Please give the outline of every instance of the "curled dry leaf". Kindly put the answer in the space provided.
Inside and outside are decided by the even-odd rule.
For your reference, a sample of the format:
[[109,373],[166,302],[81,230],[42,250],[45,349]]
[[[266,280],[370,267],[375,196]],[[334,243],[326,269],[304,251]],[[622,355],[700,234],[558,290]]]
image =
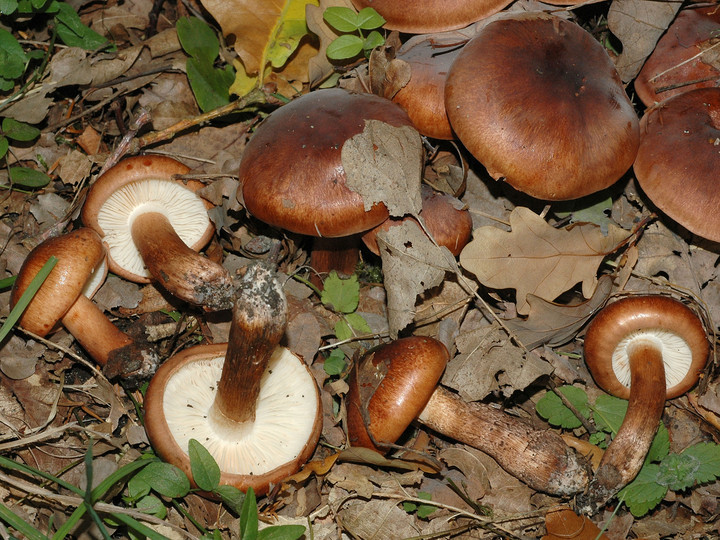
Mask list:
[[516,289],[517,313],[525,315],[531,311],[527,296],[533,294],[545,300],[552,301],[581,282],[583,296],[588,299],[596,289],[598,267],[605,257],[617,249],[629,236],[629,232],[611,225],[606,236],[597,225],[586,223],[555,229],[528,208],[518,207],[513,210],[510,216],[511,231],[507,232],[491,226],[475,229],[472,240],[461,253],[460,260],[462,267],[475,274],[483,285],[496,289]]
[[371,499],[370,501],[347,505],[338,512],[337,516],[343,528],[354,538],[371,538],[375,540],[395,540],[399,538],[417,537],[421,532],[414,523],[415,519],[413,515],[406,512],[399,507],[396,500]]

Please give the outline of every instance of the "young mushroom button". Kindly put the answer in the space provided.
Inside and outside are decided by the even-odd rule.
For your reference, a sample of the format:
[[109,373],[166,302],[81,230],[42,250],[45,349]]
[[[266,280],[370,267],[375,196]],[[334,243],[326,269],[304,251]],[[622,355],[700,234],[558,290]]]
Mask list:
[[665,296],[651,295],[626,297],[607,306],[592,320],[585,337],[585,360],[597,384],[608,392],[629,401],[625,418],[615,437],[605,452],[598,468],[586,492],[577,497],[577,506],[582,513],[595,514],[611,498],[637,475],[642,466],[658,427],[666,399],[677,397],[688,391],[697,381],[708,359],[709,346],[705,328],[696,314],[681,302]]
[[351,445],[365,447],[380,451],[396,441],[414,419],[445,436],[474,447],[490,455],[508,472],[535,489],[559,496],[569,496],[584,490],[589,480],[589,467],[555,432],[535,429],[521,420],[488,405],[466,403],[461,398],[437,385],[449,357],[448,351],[442,343],[429,337],[410,337],[397,340],[372,350],[358,362],[350,375],[347,399],[347,415],[348,433]]
[[83,222],[100,234],[108,248],[110,270],[128,280],[143,283],[153,280],[180,299],[209,310],[229,309],[232,305],[233,289],[231,276],[225,268],[197,253],[211,240],[215,230],[207,214],[207,202],[194,192],[203,185],[196,181],[183,182],[174,180],[173,175],[188,174],[189,168],[172,158],[156,155],[148,155],[124,159],[98,178],[89,191],[82,213]]
[[46,240],[33,249],[22,265],[12,289],[10,302],[11,306],[15,305],[32,280],[51,256],[55,256],[58,261],[23,313],[19,321],[21,327],[42,337],[53,331],[58,323],[62,323],[95,361],[101,365],[109,378],[120,376],[127,382],[134,384],[152,375],[159,364],[157,354],[117,328],[90,299],[104,281],[107,271],[105,248],[96,232],[88,228],[81,228],[64,235]]
[[191,347],[176,355],[162,365],[151,382],[145,397],[145,428],[152,446],[163,459],[179,467],[193,481],[188,451],[190,439],[195,439],[205,446],[217,462],[221,471],[221,484],[232,485],[245,492],[251,486],[257,494],[267,493],[269,486],[296,472],[314,452],[322,427],[322,413],[319,391],[313,377],[303,360],[278,344],[285,331],[287,303],[275,273],[260,264],[249,266],[240,283],[230,331],[229,343]]

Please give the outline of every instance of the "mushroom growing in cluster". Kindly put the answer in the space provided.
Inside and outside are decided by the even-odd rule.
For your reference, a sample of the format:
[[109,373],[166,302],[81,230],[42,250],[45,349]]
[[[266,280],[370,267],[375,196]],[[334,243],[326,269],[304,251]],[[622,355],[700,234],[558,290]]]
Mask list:
[[539,199],[554,200],[576,199],[604,189],[616,182],[631,166],[635,158],[639,142],[638,119],[613,63],[600,43],[577,24],[542,12],[508,12],[493,18],[464,47],[450,68],[445,90],[447,112],[452,128],[465,147],[485,166],[492,178],[503,178],[515,188]]
[[587,485],[590,475],[587,463],[564,443],[557,433],[547,430],[538,430],[519,419],[485,404],[467,403],[451,392],[437,385],[449,358],[449,353],[442,343],[430,337],[408,337],[391,342],[370,351],[358,362],[349,377],[349,391],[347,397],[347,426],[351,445],[383,451],[383,443],[394,443],[414,420],[445,436],[474,447],[490,455],[508,472],[535,489],[556,495],[569,496],[582,491]]
[[585,336],[585,361],[598,385],[609,393],[630,401],[622,424],[615,437],[608,447],[586,492],[577,497],[577,506],[582,513],[595,514],[611,498],[637,475],[642,466],[658,427],[666,400],[682,395],[695,385],[708,359],[709,347],[706,331],[699,317],[683,303],[665,295],[628,296],[607,306],[592,320]]
[[10,303],[12,307],[16,304],[33,279],[52,255],[59,260],[18,320],[21,327],[42,337],[48,335],[60,323],[69,331],[95,361],[102,366],[109,378],[121,377],[132,384],[148,378],[154,373],[160,361],[154,350],[141,344],[116,327],[90,299],[100,287],[107,274],[106,251],[97,233],[88,228],[81,228],[66,234],[46,240],[33,249],[24,261],[12,289]]
[[89,191],[82,213],[83,222],[100,234],[108,249],[109,270],[132,282],[147,283],[154,280],[178,298],[209,310],[229,309],[232,305],[233,293],[232,277],[223,266],[197,253],[211,240],[215,230],[207,214],[207,202],[195,192],[203,186],[200,182],[175,180],[172,176],[186,174],[190,171],[185,165],[171,158],[158,155],[148,155],[124,159],[99,177]]
[[285,331],[287,304],[283,291],[273,271],[263,264],[250,265],[240,282],[230,330],[229,343],[191,347],[174,356],[162,365],[151,381],[145,397],[145,427],[152,446],[163,459],[179,467],[192,480],[188,446],[190,439],[196,439],[207,448],[221,468],[221,484],[232,485],[245,492],[251,486],[257,494],[265,494],[271,485],[296,472],[314,452],[322,428],[322,410],[317,385],[305,362],[287,349],[278,345]]

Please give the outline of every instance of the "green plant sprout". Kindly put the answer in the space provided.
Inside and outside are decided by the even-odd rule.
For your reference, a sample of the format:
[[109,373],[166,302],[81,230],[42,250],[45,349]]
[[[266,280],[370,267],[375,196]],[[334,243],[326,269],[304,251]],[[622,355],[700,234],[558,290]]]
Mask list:
[[[427,519],[431,514],[437,510],[437,507],[431,505],[419,504],[412,502],[403,502],[403,509],[408,513],[415,513],[418,518],[423,519]],[[421,491],[417,493],[417,498],[424,500],[431,501],[432,497],[430,493]]]
[[[696,485],[714,481],[720,476],[720,445],[713,443],[698,443],[687,448],[680,453],[669,453],[669,435],[666,427],[661,422],[658,431],[653,441],[642,468],[635,479],[618,493],[618,499],[624,502],[635,517],[642,517],[660,503],[668,491],[684,491]],[[598,431],[590,436],[590,442],[604,448],[607,435],[615,436],[623,421],[627,408],[627,401],[605,394],[598,396],[594,404],[590,404],[586,392],[580,388],[568,385],[557,388],[586,420],[591,417]],[[581,427],[582,422],[562,401],[555,393],[549,392],[536,403],[536,412],[554,426],[570,430]]]
[[[336,30],[344,33],[329,44],[326,51],[327,57],[331,60],[345,60],[352,59],[363,53],[367,57],[374,48],[384,44],[385,40],[378,30],[387,21],[372,8],[364,8],[358,13],[347,7],[334,6],[326,9],[323,13],[324,21]],[[367,37],[363,31],[370,31]]]
[[229,90],[235,79],[235,71],[230,64],[221,69],[214,66],[219,55],[220,47],[219,41],[213,29],[198,17],[180,18],[175,25],[180,43],[184,51],[190,56],[186,63],[186,71],[191,88],[201,110],[207,112],[230,103]]

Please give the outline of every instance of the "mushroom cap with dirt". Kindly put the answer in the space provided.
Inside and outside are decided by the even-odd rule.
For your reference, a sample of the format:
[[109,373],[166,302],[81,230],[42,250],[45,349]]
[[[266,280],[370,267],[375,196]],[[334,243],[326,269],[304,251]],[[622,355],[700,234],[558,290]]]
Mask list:
[[682,395],[695,385],[708,359],[709,345],[705,328],[700,318],[682,302],[664,295],[641,295],[626,297],[612,303],[599,312],[591,322],[585,336],[585,361],[597,384],[610,393],[629,401],[626,415],[618,432],[608,447],[586,492],[577,497],[577,506],[582,513],[595,514],[621,489],[631,481],[641,469],[660,422],[666,400]]
[[215,229],[207,213],[209,204],[195,192],[204,186],[199,182],[175,180],[174,176],[189,173],[189,167],[169,157],[157,155],[147,155],[127,158],[116,164],[95,181],[89,192],[82,211],[83,223],[98,232],[107,246],[110,270],[120,276],[133,282],[146,283],[154,280],[178,298],[209,310],[228,309],[232,304],[233,287],[230,275],[222,266],[197,253],[212,239]]
[[286,300],[274,273],[260,264],[249,267],[241,281],[232,321],[229,343],[194,346],[179,353],[162,365],[151,382],[145,397],[145,427],[152,446],[163,459],[179,467],[193,481],[188,449],[190,439],[195,439],[205,446],[221,468],[221,484],[232,485],[245,492],[251,486],[257,494],[265,494],[270,487],[300,469],[313,453],[322,429],[322,411],[317,383],[303,360],[278,344],[284,333],[286,321]]
[[508,12],[493,18],[463,48],[451,67],[445,89],[447,113],[456,136],[495,179],[503,178],[516,189],[539,199],[552,200],[576,199],[609,187],[625,174],[635,159],[639,142],[638,119],[613,63],[602,45],[591,35],[575,23],[541,12]]

